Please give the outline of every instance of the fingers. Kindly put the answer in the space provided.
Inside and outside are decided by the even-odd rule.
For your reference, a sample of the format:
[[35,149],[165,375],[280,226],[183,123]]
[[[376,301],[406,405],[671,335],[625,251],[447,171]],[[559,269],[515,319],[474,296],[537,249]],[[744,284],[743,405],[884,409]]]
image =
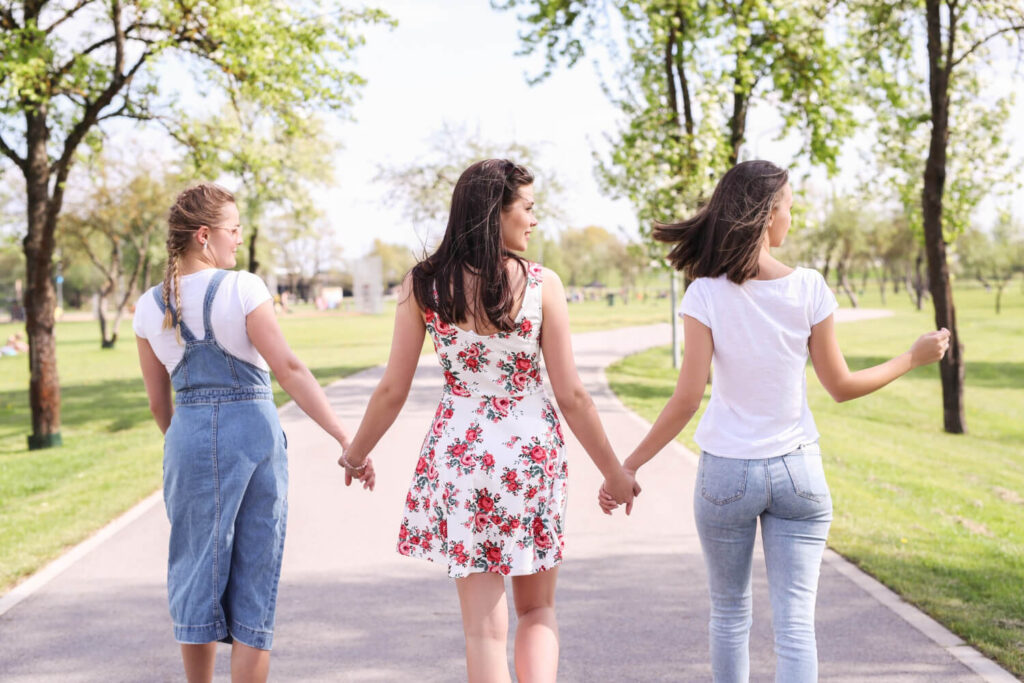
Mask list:
[[352,474],[346,467],[345,472],[345,487],[350,487],[353,480]]

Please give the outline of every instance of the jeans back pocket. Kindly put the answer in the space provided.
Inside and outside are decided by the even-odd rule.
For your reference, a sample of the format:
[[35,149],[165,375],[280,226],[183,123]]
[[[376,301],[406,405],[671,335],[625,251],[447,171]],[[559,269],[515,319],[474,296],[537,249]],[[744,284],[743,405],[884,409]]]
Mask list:
[[817,502],[824,500],[830,495],[823,467],[823,461],[821,456],[816,454],[789,454],[782,457],[783,461],[792,483],[795,493],[799,496]]
[[741,499],[745,495],[747,480],[747,474],[749,461],[741,459],[727,458],[712,455],[706,452],[701,455],[699,466],[700,491],[703,498],[716,505],[724,505]]

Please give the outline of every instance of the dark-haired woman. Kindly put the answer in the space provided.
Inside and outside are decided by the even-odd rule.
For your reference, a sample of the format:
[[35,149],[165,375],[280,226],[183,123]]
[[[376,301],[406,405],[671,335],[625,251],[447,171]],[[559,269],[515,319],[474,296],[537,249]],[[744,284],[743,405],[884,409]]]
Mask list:
[[[625,462],[634,471],[652,458],[683,429],[699,408],[712,360],[716,368],[711,397],[694,437],[702,450],[694,496],[695,517],[707,567],[711,602],[710,640],[713,675],[716,682],[743,682],[749,679],[748,637],[752,621],[751,570],[756,527],[760,520],[770,594],[777,661],[776,682],[801,683],[817,681],[814,609],[820,563],[833,513],[818,444],[818,433],[806,400],[805,364],[809,355],[820,382],[838,402],[869,394],[916,367],[939,360],[949,344],[949,332],[944,330],[923,334],[908,351],[878,366],[850,373],[835,336],[833,314],[838,302],[817,270],[790,267],[773,258],[770,249],[781,245],[790,227],[793,198],[786,171],[767,161],[748,161],[735,166],[721,178],[709,203],[682,224],[656,226],[655,238],[674,244],[668,259],[691,279],[679,310],[684,322],[685,355],[675,392],[647,435]],[[602,503],[607,511],[616,506],[608,495]]]
[[444,564],[456,582],[462,610],[469,681],[509,681],[506,647],[508,619],[503,576],[511,576],[518,625],[515,642],[515,667],[519,681],[555,681],[557,672],[558,638],[554,607],[555,580],[562,556],[567,468],[560,420],[544,390],[540,369],[541,350],[559,408],[586,451],[604,475],[606,489],[618,503],[632,504],[635,482],[616,460],[592,402],[578,376],[572,352],[564,290],[556,274],[520,257],[535,226],[532,174],[510,161],[493,159],[476,163],[463,172],[454,189],[446,234],[436,252],[415,266],[403,283],[387,370],[370,401],[359,430],[340,461],[349,473],[358,473],[365,458],[397,416],[407,396],[425,334],[430,333],[445,377],[444,391],[416,465],[399,534],[398,552]]
[[[168,562],[168,596],[175,638],[180,644],[186,677],[190,683],[212,680],[217,641],[232,642],[231,671],[234,682],[267,680],[287,516],[287,446],[273,399],[268,368],[295,402],[343,447],[349,443],[347,433],[333,413],[321,387],[303,363],[290,350],[277,323],[269,291],[261,279],[247,272],[231,272],[242,236],[238,210],[230,191],[206,182],[181,192],[168,215],[167,264],[164,283],[147,291],[137,302],[134,320],[140,363],[152,414],[164,435],[164,499],[171,526]],[[366,487],[372,487],[372,464],[358,474]]]

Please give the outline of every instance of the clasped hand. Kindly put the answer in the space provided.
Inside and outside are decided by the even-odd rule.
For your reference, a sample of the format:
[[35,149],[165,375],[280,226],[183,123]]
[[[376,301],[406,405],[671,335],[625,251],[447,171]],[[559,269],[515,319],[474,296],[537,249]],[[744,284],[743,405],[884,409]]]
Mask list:
[[598,502],[605,514],[611,515],[613,510],[624,504],[626,508],[626,515],[630,514],[633,506],[634,498],[640,494],[641,488],[635,478],[635,471],[622,467],[619,475],[605,480],[599,491]]
[[346,464],[344,454],[338,459],[338,463],[345,471],[345,485],[350,486],[354,480],[361,481],[365,490],[373,490],[375,485],[375,473],[373,464],[371,459],[368,456],[363,463],[364,467],[356,468]]

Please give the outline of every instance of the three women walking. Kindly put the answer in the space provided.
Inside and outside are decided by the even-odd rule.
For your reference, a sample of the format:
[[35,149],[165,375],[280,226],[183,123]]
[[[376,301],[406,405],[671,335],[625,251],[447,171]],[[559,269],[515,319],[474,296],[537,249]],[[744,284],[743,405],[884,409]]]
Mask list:
[[390,359],[351,443],[314,378],[289,349],[276,323],[269,293],[258,277],[229,272],[242,234],[232,195],[210,184],[182,192],[171,213],[166,281],[140,298],[135,324],[150,407],[165,437],[165,498],[171,527],[167,593],[188,680],[210,681],[216,640],[233,640],[232,675],[237,681],[266,679],[286,518],[286,444],[270,394],[268,368],[301,408],[338,441],[346,479],[373,489],[376,477],[369,455],[403,408],[426,333],[431,336],[444,379],[440,401],[419,453],[407,455],[413,471],[396,540],[397,552],[444,565],[455,584],[461,610],[469,681],[510,681],[506,652],[508,617],[504,577],[509,575],[517,620],[514,661],[518,681],[556,681],[559,649],[554,590],[564,549],[568,471],[561,420],[541,380],[541,357],[561,416],[605,479],[598,501],[607,513],[624,504],[628,513],[640,489],[633,474],[674,438],[698,409],[713,360],[716,369],[711,398],[696,436],[703,451],[693,499],[711,591],[711,660],[715,681],[745,681],[749,675],[750,577],[754,532],[760,518],[771,591],[779,681],[814,681],[817,675],[813,619],[817,575],[832,510],[812,416],[806,406],[804,368],[808,354],[822,383],[838,401],[865,395],[919,365],[939,359],[949,342],[946,331],[924,334],[907,353],[874,368],[849,372],[832,330],[835,299],[817,271],[783,265],[770,254],[788,232],[792,194],[785,171],[767,162],[746,162],[725,173],[708,205],[680,224],[658,227],[656,237],[674,244],[669,260],[693,279],[680,307],[685,333],[685,356],[675,394],[624,466],[618,462],[574,364],[564,288],[555,273],[520,257],[535,226],[532,174],[512,161],[491,159],[470,166],[455,185],[446,233],[436,251],[413,268],[400,287]]

